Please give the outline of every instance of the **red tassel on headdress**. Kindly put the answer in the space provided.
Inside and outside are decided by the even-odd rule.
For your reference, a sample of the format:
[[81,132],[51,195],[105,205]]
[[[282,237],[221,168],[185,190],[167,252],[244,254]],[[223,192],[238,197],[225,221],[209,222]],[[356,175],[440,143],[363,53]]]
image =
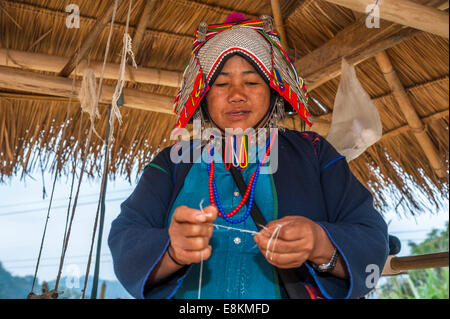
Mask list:
[[247,20],[245,16],[243,14],[238,12],[234,12],[234,13],[229,14],[224,22],[225,23],[235,23],[245,21]]

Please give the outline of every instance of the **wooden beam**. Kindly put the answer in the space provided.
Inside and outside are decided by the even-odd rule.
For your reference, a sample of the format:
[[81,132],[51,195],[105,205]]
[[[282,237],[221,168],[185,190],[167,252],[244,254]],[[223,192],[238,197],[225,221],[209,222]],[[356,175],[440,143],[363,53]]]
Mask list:
[[346,58],[348,62],[356,65],[372,57],[377,53],[383,51],[417,35],[421,32],[414,29],[407,28],[381,20],[380,28],[374,28],[370,29],[366,28],[364,19],[360,19],[354,23],[337,33],[333,38],[323,45],[305,56],[295,61],[295,65],[300,74],[306,81],[308,90],[311,91],[330,80],[340,75],[342,58]]
[[138,23],[138,25],[135,32],[133,40],[133,49],[135,56],[139,58],[139,51],[141,47],[142,40],[144,36],[151,14],[155,6],[156,2],[156,0],[146,0],[145,5]]
[[[5,66],[24,69],[57,73],[67,64],[68,58],[61,57],[50,55],[3,49],[0,49],[0,66]],[[125,81],[133,81],[138,83],[159,85],[179,88],[181,84],[182,76],[180,72],[167,71],[151,68],[126,68]],[[106,63],[104,78],[109,79],[116,80],[119,73],[119,64]],[[94,70],[96,77],[100,77],[102,66],[101,62],[91,61],[89,67]],[[78,70],[81,75],[83,71],[88,65],[84,60],[79,63]]]
[[[449,38],[449,17],[448,13],[423,5],[407,0],[383,0],[378,3],[381,20],[382,19],[430,33]],[[325,0],[327,1],[350,9],[358,12],[365,13],[367,6],[374,3],[374,1],[364,0]]]
[[75,51],[67,63],[59,73],[59,76],[68,77],[74,70],[79,61],[83,59],[91,48],[96,42],[99,36],[106,26],[110,22],[115,6],[115,1],[117,1],[117,7],[121,7],[120,6],[123,0],[111,0],[109,6],[97,20],[95,24],[87,35],[83,40],[80,45]]
[[[11,68],[0,66],[0,88],[62,97],[77,96],[80,88],[80,84],[76,85],[75,89],[72,96],[72,80],[68,78],[44,75],[28,71],[19,70]],[[174,98],[161,95],[153,94],[134,89],[124,88],[124,106],[148,111],[159,112],[168,114],[172,114]],[[99,103],[111,103],[115,87],[103,85]]]
[[438,176],[442,178],[446,178],[446,168],[435,145],[426,131],[424,125],[416,111],[412,105],[410,100],[386,52],[380,52],[375,56],[378,64],[397,101],[404,116],[413,133],[427,158],[428,158],[430,165]]
[[[365,24],[365,18],[363,17],[339,32],[330,40],[322,46],[303,57],[295,61],[295,65],[300,74],[306,81],[308,90],[311,91],[330,80],[331,80],[341,75],[341,61],[344,57],[349,63],[356,65],[372,57],[376,54],[386,50],[400,43],[416,36],[422,32],[416,29],[405,27],[382,20],[380,22],[380,28],[367,28]],[[434,6],[440,10],[444,10],[447,6],[441,2],[426,1],[427,4]]]
[[284,25],[284,23],[281,11],[279,0],[271,0],[271,6],[274,19],[275,23],[276,30],[278,31],[281,38],[281,43],[284,49],[287,50],[288,48],[285,30]]

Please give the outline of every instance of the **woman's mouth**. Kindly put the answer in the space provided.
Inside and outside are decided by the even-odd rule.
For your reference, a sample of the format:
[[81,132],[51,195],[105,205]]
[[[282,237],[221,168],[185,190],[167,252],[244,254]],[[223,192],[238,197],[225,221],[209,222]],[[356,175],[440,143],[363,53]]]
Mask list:
[[225,114],[231,119],[234,120],[239,120],[247,118],[250,113],[250,111],[236,111],[232,112],[229,112]]

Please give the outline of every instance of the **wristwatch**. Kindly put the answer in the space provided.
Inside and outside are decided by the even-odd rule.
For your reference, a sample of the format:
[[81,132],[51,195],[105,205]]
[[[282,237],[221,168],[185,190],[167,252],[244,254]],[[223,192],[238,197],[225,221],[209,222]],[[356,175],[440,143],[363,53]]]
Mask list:
[[316,271],[321,272],[327,272],[332,270],[335,266],[337,262],[338,256],[339,258],[339,253],[337,249],[335,247],[334,252],[329,262],[325,264],[322,264],[318,265],[312,262],[310,262],[311,265]]

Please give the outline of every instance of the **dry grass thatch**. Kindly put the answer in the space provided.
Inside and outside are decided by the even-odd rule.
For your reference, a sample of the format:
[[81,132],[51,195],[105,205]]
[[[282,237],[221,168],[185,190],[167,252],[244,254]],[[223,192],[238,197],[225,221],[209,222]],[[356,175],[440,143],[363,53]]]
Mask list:
[[[352,171],[373,193],[379,210],[387,210],[398,203],[412,214],[430,207],[443,207],[442,198],[448,199],[448,168],[445,178],[438,178],[410,130],[404,129],[407,124],[375,60],[371,58],[357,66],[357,74],[364,88],[373,99],[381,115],[384,133],[388,135],[350,164]],[[5,91],[0,88],[0,181],[17,174],[31,173],[40,165],[53,172],[68,173],[80,159],[81,151],[90,124],[86,116],[81,117],[80,107],[77,101],[73,102],[68,114],[68,99],[33,95],[21,92]],[[98,17],[112,1],[60,0],[33,0],[13,1],[0,1],[0,48],[70,57],[78,44],[90,31]],[[200,20],[212,23],[223,21],[232,11],[242,11],[250,18],[271,13],[270,0],[194,0],[168,0],[158,2],[148,24],[137,60],[140,66],[182,72],[189,57],[194,32]],[[424,33],[391,48],[387,52],[419,116],[424,119],[437,114],[442,115],[426,122],[428,132],[437,149],[446,168],[448,164],[449,52],[448,39]],[[130,177],[133,171],[140,171],[160,149],[170,144],[169,133],[174,123],[174,116],[127,108],[122,108],[123,124],[115,128],[115,141],[112,146],[110,169],[112,176],[123,175]],[[356,20],[356,15],[351,11],[321,0],[311,1],[280,0],[290,51],[294,59],[298,59],[324,44],[337,33]],[[112,41],[109,62],[118,63],[129,1],[125,1],[118,11]],[[340,78],[334,78],[311,92],[311,96],[331,112]],[[103,141],[95,135],[88,151],[88,172],[95,178],[102,172]],[[69,29],[65,27],[65,8],[70,2],[80,6],[81,29]],[[178,89],[167,87],[129,82],[125,86],[148,92],[174,97]],[[110,27],[106,27],[91,50],[88,59],[92,61],[102,61]],[[130,34],[135,32],[145,0],[135,0],[131,11]],[[105,135],[107,107],[100,105],[101,119],[94,124],[100,135]],[[314,105],[312,112],[314,116],[324,115],[324,111]],[[424,195],[426,200],[419,198],[414,190]],[[115,85],[115,81],[107,80],[104,84]],[[63,150],[54,162],[58,149]]]

